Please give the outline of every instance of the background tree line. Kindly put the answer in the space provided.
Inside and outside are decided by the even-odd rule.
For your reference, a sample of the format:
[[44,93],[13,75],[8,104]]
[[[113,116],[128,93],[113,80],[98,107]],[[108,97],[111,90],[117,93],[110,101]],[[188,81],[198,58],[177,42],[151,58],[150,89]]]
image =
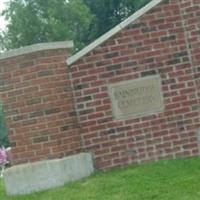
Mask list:
[[19,47],[36,43],[57,41],[70,40],[74,40],[76,49],[78,50],[104,33],[140,8],[151,0],[11,0],[7,2],[7,7],[1,14],[8,22],[7,29],[1,32],[1,48],[6,49],[19,48]]

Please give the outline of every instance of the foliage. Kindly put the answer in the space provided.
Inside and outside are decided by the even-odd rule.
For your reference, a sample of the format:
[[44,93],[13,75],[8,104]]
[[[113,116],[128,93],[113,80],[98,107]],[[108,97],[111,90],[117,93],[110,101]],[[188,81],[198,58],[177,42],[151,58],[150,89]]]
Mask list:
[[2,14],[8,21],[7,30],[0,34],[0,43],[3,49],[11,49],[36,43],[69,40],[74,40],[76,48],[79,49],[104,33],[144,5],[151,0],[67,0],[50,0],[46,1],[42,0],[10,0],[7,5],[7,7]]
[[5,118],[3,110],[3,106],[1,102],[0,104],[0,146],[3,145],[4,147],[8,147],[9,145],[9,143],[7,133]]
[[2,35],[4,39],[3,46],[7,49],[15,48],[36,43],[56,41],[70,40],[74,40],[79,48],[83,46],[89,32],[90,25],[93,19],[93,17],[88,7],[84,4],[82,0],[50,0],[46,1],[42,0],[10,0],[7,5],[7,7],[2,14],[8,21],[7,29]]
[[95,16],[95,20],[94,24],[92,28],[93,36],[92,34],[93,39],[101,35],[106,32],[114,26],[119,23],[126,18],[131,14],[132,14],[150,1],[151,0],[94,0],[83,0],[90,9]]
[[122,170],[116,170],[106,173],[99,173],[83,181],[77,183],[69,184],[63,187],[47,191],[19,197],[6,197],[3,187],[3,184],[0,180],[0,199],[5,200],[54,200],[52,199],[65,200],[67,199],[72,200],[170,200],[199,200],[200,198],[199,186],[200,172],[200,158],[194,159],[164,161],[149,165],[134,167]]

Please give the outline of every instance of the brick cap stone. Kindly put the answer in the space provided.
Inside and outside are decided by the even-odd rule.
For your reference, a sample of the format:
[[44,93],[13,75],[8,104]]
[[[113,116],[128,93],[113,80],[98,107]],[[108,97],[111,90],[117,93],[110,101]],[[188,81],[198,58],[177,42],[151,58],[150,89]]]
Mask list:
[[7,51],[0,54],[0,60],[12,57],[18,56],[35,52],[40,51],[46,50],[59,49],[70,49],[74,47],[73,41],[62,41],[58,42],[42,43],[40,43],[28,46],[22,47],[20,48]]
[[110,38],[123,29],[138,19],[161,2],[164,0],[152,0],[152,1],[129,17],[116,26],[106,33],[90,44],[74,55],[68,58],[66,61],[69,66],[76,62],[78,60],[85,55],[103,43]]

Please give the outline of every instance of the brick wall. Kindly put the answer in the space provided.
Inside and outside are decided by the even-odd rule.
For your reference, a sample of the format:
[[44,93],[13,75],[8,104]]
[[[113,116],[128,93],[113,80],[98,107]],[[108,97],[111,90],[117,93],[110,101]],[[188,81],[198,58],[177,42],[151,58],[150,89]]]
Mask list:
[[[93,152],[96,169],[105,170],[117,167],[155,161],[163,159],[172,159],[199,155],[198,132],[200,125],[199,117],[200,93],[200,0],[163,0],[160,4],[99,46],[67,68],[65,62],[69,55],[69,49],[43,50],[11,57],[0,60],[0,97],[4,103],[12,150],[14,164],[30,162],[48,159],[59,158],[83,151]],[[110,84],[131,80],[136,80],[155,75],[160,77],[164,104],[164,111],[144,116],[121,120],[114,119],[108,88]]]
[[[97,168],[103,170],[126,165],[155,161],[163,159],[170,159],[195,156],[199,155],[198,149],[197,132],[200,126],[199,119],[199,89],[200,45],[200,0],[165,0],[132,24],[80,59],[71,66],[71,71],[73,82],[77,114],[80,123],[84,149],[93,152],[95,160],[95,164]],[[111,101],[108,94],[108,85],[127,80],[133,80],[152,75],[159,75],[161,79],[164,102],[164,112],[143,117],[126,120],[114,120],[112,114]]]
[[[184,25],[187,35],[187,42],[189,54],[191,55],[191,62],[193,66],[194,79],[196,80],[197,90],[198,99],[200,100],[200,80],[199,82],[200,74],[200,8],[200,1],[196,0],[192,0],[188,1],[183,1],[186,3],[183,3],[181,7],[182,9],[182,13],[184,20]],[[200,101],[199,104],[200,106]]]
[[12,147],[13,163],[16,164],[48,159],[59,158],[80,151],[80,134],[73,102],[73,96],[69,74],[69,69],[65,66],[66,58],[69,57],[69,49],[65,49],[43,50],[30,53],[26,53],[23,55],[15,56],[0,60],[0,99],[3,100],[6,116],[10,142]]

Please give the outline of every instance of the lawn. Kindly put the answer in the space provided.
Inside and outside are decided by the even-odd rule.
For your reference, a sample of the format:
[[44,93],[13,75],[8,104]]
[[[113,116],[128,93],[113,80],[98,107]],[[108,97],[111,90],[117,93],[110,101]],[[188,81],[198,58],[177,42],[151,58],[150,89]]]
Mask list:
[[195,159],[164,161],[148,165],[144,165],[135,167],[131,167],[121,170],[116,170],[105,173],[98,173],[87,179],[76,183],[66,185],[63,187],[31,195],[16,197],[7,197],[4,190],[3,182],[0,180],[0,199],[3,200],[200,200],[200,159]]

